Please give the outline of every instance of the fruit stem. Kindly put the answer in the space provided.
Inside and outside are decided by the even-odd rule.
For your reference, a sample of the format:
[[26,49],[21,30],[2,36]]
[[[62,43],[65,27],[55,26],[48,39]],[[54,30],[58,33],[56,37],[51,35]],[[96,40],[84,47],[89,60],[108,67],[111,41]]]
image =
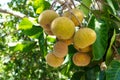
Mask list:
[[65,4],[68,8],[68,10],[70,13],[72,15],[76,18],[80,25],[80,28],[81,26],[82,28],[81,23],[77,16],[75,15],[74,14],[71,10],[72,8],[69,4],[67,0],[65,0]]
[[72,3],[74,7],[75,8],[76,8],[75,4],[73,0],[70,0]]
[[65,0],[65,4],[68,8],[70,11],[72,8],[69,3],[68,0]]
[[119,53],[114,45],[112,45],[113,48],[116,54],[120,54]]
[[55,10],[53,8],[56,4],[57,0],[54,0],[50,8],[51,10]]

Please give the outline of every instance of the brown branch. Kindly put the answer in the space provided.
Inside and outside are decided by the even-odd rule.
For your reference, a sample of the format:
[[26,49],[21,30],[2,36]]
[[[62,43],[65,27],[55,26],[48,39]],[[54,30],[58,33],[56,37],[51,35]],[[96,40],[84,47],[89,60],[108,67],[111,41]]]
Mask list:
[[[0,13],[4,13],[9,14],[22,19],[22,18],[26,17],[30,19],[32,21],[34,21],[36,19],[32,17],[29,17],[26,15],[17,11],[14,11],[10,9],[6,9],[0,8]],[[35,25],[40,25],[36,23]]]
[[0,13],[3,13],[10,14],[16,17],[21,18],[28,17],[24,14],[16,11],[14,11],[10,9],[6,9],[0,8]]

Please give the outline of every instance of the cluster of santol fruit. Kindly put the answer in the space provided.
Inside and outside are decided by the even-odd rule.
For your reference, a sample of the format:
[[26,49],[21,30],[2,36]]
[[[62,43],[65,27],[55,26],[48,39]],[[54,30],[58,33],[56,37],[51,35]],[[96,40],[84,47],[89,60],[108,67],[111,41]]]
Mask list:
[[53,10],[46,10],[41,13],[38,19],[39,23],[44,30],[48,35],[54,35],[58,39],[55,44],[53,48],[53,51],[47,54],[46,57],[46,61],[48,64],[49,65],[53,67],[57,67],[61,66],[64,61],[65,56],[68,54],[68,45],[74,45],[78,52],[74,54],[72,58],[73,62],[76,66],[86,66],[90,63],[91,59],[91,57],[89,53],[87,53],[91,51],[91,45],[95,42],[96,38],[96,34],[95,31],[87,27],[83,27],[78,29],[75,28],[77,27],[82,23],[84,16],[83,18],[83,13],[78,9],[71,9],[70,11],[66,11],[60,16]]

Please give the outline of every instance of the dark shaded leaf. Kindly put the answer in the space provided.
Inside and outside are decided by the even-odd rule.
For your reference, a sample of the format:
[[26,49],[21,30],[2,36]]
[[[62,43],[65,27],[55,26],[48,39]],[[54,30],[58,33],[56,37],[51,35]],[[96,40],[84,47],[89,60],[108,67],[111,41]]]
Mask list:
[[97,77],[99,74],[100,69],[99,66],[94,66],[91,68],[89,68],[85,67],[89,70],[84,71],[86,72],[85,76],[85,80],[97,80],[98,77]]
[[38,40],[39,40],[40,51],[42,55],[42,56],[44,59],[47,53],[47,44],[46,40],[47,42],[46,36],[45,38],[43,31],[40,35]]
[[33,25],[31,29],[22,30],[24,31],[22,32],[26,35],[30,36],[32,38],[39,38],[39,36],[42,32],[42,28],[39,26],[35,26]]
[[100,60],[104,55],[106,51],[108,43],[108,31],[109,29],[107,21],[103,19],[103,20],[96,19],[94,16],[92,16],[90,22],[89,21],[88,27],[93,28],[91,29],[95,30],[96,34],[97,37],[95,42],[92,46],[92,48],[93,60]]
[[85,80],[84,76],[85,74],[85,72],[79,71],[80,72],[75,72],[70,80]]
[[120,80],[120,62],[118,61],[113,60],[108,67],[108,69],[106,71],[106,80]]

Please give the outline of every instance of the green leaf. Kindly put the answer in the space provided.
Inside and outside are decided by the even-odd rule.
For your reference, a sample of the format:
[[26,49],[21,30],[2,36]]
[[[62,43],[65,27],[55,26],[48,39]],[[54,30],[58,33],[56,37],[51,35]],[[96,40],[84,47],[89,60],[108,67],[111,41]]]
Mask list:
[[51,43],[54,43],[56,41],[56,37],[52,36],[47,35],[49,36],[47,36],[47,41]]
[[113,51],[112,50],[112,46],[115,40],[116,33],[115,29],[113,35],[114,36],[112,36],[109,47],[106,54],[106,61],[105,59],[107,66],[109,64],[112,59],[112,55]]
[[51,4],[47,1],[43,0],[36,0],[32,3],[34,3],[33,6],[37,14],[39,14],[43,11],[47,9],[49,9],[50,5]]
[[27,35],[32,38],[38,38],[39,36],[42,32],[42,28],[40,26],[36,26],[34,25],[29,29],[23,30],[23,32],[26,36]]
[[108,5],[110,6],[114,14],[116,15],[116,11],[114,6],[112,0],[107,0]]
[[10,49],[16,52],[17,51],[26,52],[30,52],[33,48],[35,46],[36,42],[30,41],[22,41],[24,42],[19,42],[14,46],[10,47]]
[[77,51],[74,47],[73,45],[69,45],[68,48],[69,51],[68,52],[69,54],[73,54],[77,52]]
[[99,73],[100,69],[98,65],[88,68],[88,67],[85,68],[89,70],[84,71],[86,72],[85,76],[85,80],[97,80]]
[[42,56],[44,59],[47,53],[47,42],[45,41],[47,41],[46,37],[45,37],[43,32],[42,32],[39,37],[39,43],[40,51],[42,55]]
[[42,5],[40,4],[43,4],[45,0],[34,0],[33,3],[33,7],[36,9]]
[[118,61],[113,60],[108,67],[108,69],[106,71],[106,80],[120,80],[120,62]]
[[85,72],[81,71],[77,72],[75,72],[70,80],[85,80]]
[[106,76],[105,71],[100,71],[99,78],[99,80],[106,80]]
[[46,5],[42,4],[41,5],[38,9],[37,7],[36,13],[39,14],[44,10],[45,6]]
[[112,0],[112,2],[114,6],[115,9],[118,10],[119,10],[119,5],[120,1],[116,0]]
[[91,29],[95,30],[96,34],[97,37],[95,42],[92,46],[92,48],[93,60],[98,60],[102,59],[102,58],[104,55],[106,51],[108,43],[108,31],[109,29],[107,21],[103,19],[100,20],[95,18],[96,17],[92,16],[89,23],[88,22],[88,27],[93,28]]
[[32,25],[36,22],[32,21],[34,22],[31,21],[27,18],[22,18],[24,19],[20,22],[19,27],[19,29],[23,31],[23,33],[31,38],[38,38],[42,31],[42,28],[39,26]]
[[66,63],[66,65],[62,68],[61,73],[64,75],[68,76],[70,71],[70,66],[72,65],[68,63],[70,62]]
[[29,29],[31,29],[33,25],[33,23],[27,18],[23,18],[19,25],[18,29],[24,30]]
[[90,6],[92,2],[91,0],[85,1],[87,0],[82,0],[80,7],[80,9],[84,12],[85,16],[88,16],[90,9],[89,11],[90,7]]
[[50,8],[51,4],[50,6],[50,3],[47,1],[44,2],[45,8],[45,10]]
[[117,50],[120,55],[120,47],[118,48],[117,49]]

